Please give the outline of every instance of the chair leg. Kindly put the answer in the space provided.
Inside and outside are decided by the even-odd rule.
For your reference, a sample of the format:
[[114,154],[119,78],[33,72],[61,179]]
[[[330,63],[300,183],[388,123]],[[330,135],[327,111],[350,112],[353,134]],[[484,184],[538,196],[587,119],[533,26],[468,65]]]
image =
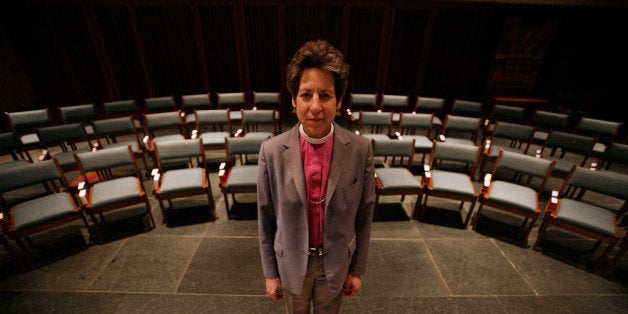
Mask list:
[[162,223],[168,225],[166,210],[164,206],[163,201],[160,199],[158,199],[159,204],[162,214]]
[[598,259],[595,265],[592,270],[593,272],[597,272],[602,264],[606,259],[609,254],[613,249],[615,246],[617,242],[617,241],[614,242],[609,244],[602,254]]
[[[538,217],[539,216],[535,217],[534,217],[525,230],[525,232],[524,232],[521,244],[522,247],[527,247],[528,245],[528,238],[535,224]],[[524,225],[525,227],[525,223],[528,219],[528,218],[527,216],[524,221]]]
[[215,206],[212,194],[211,195],[211,190],[208,190],[207,196],[208,198],[210,213],[210,219],[211,221],[215,221],[216,219]]
[[625,254],[628,249],[628,245],[621,245],[621,247],[620,251],[616,253],[616,254],[610,262],[603,274],[602,277],[606,278],[607,277],[612,273],[618,264],[619,262]]
[[480,204],[478,208],[473,217],[472,222],[472,230],[476,230],[477,225],[479,221],[482,209],[484,204],[481,201]]
[[147,197],[145,199],[146,209],[147,207],[147,213],[150,219],[153,229],[156,228],[156,224],[154,218],[152,214],[152,209],[149,201]]
[[534,250],[538,247],[549,224],[549,222],[545,219],[544,219],[539,229],[536,241],[535,242],[532,247],[533,251]]
[[425,194],[421,208],[420,215],[420,219],[418,220],[423,221],[424,219],[425,212],[426,210],[426,206],[428,199],[428,194]]
[[228,194],[225,192],[223,192],[223,197],[225,204],[225,208],[228,219],[231,219],[230,214],[230,207],[228,199]]
[[34,267],[34,261],[30,251],[28,248],[20,238],[14,238],[15,242],[17,243],[20,248],[21,251],[23,252],[26,259],[26,261],[30,269],[33,269]]
[[469,210],[464,221],[464,228],[466,229],[468,226],[470,220],[472,216],[476,202],[475,198],[471,203]]

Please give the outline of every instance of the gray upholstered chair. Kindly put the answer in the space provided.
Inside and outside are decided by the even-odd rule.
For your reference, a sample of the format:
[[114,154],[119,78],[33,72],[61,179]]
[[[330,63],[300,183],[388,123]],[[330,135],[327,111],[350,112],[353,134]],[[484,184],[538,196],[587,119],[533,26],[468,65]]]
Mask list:
[[102,107],[104,115],[104,118],[120,117],[127,116],[132,116],[135,128],[139,130],[144,131],[143,122],[143,115],[141,107],[136,100],[132,99],[128,99],[126,100],[103,102]]
[[281,117],[280,113],[281,105],[281,94],[278,92],[257,92],[253,91],[253,109],[269,109],[274,110],[276,122],[277,123],[278,133],[282,133]]
[[[628,209],[628,175],[622,174],[612,174],[606,171],[596,171],[581,167],[573,166],[558,193],[558,197],[548,202],[538,234],[533,250],[539,246],[543,247],[543,241],[548,241],[545,236],[549,226],[560,228],[587,238],[595,240],[594,251],[603,243],[607,244],[606,249],[600,255],[592,269],[593,271],[597,271],[618,242],[622,236],[618,229],[618,222]],[[587,194],[596,194],[595,198],[587,198]],[[606,201],[601,201],[602,196]]]
[[213,106],[221,109],[230,109],[230,117],[231,121],[240,124],[241,120],[241,109],[248,109],[244,92],[231,92],[229,93],[218,93],[216,96],[217,102],[217,106]]
[[[74,155],[83,180],[86,185],[86,194],[83,206],[86,213],[91,217],[102,240],[104,239],[101,224],[105,222],[103,213],[142,203],[145,204],[152,228],[156,227],[152,212],[152,208],[141,179],[141,175],[131,146],[102,149]],[[95,219],[97,214],[102,219],[100,223]]]
[[140,139],[140,135],[134,125],[132,116],[128,116],[126,117],[110,118],[106,119],[96,120],[92,122],[92,126],[96,135],[99,148],[127,147],[129,144],[131,147],[133,152],[137,158],[141,158],[146,172],[146,176],[149,176],[150,168],[145,155],[146,147],[144,147]]
[[536,157],[512,151],[505,151],[502,147],[498,154],[492,172],[485,177],[479,200],[480,204],[475,214],[471,227],[475,231],[482,214],[482,209],[486,206],[524,217],[521,227],[523,231],[521,246],[527,246],[528,237],[541,211],[539,207],[539,194],[543,192],[555,165],[555,161]]
[[377,111],[377,94],[357,93],[351,93],[349,96],[349,103],[347,107],[348,128],[352,129],[359,119],[360,111]]
[[28,151],[34,149],[40,149],[40,140],[36,132],[36,128],[55,125],[50,109],[46,108],[44,109],[38,109],[14,112],[5,112],[10,126],[13,131],[20,141],[24,151],[27,155],[28,159],[32,161],[32,158]]
[[530,125],[537,128],[534,134],[532,143],[538,145],[543,145],[549,134],[549,131],[553,130],[558,131],[567,131],[567,126],[569,122],[570,117],[568,114],[564,113],[553,112],[541,110],[535,110],[532,114],[530,121]]
[[603,155],[610,144],[616,140],[623,126],[623,122],[619,122],[585,117],[581,117],[574,127],[573,133],[592,137],[597,140],[592,152],[592,156],[599,157]]
[[[69,187],[65,176],[56,160],[45,160],[32,163],[26,163],[14,167],[0,168],[0,204],[5,211],[0,211],[0,224],[5,235],[10,239],[15,240],[29,261],[32,266],[32,258],[29,252],[29,248],[25,245],[23,239],[30,245],[33,244],[29,236],[81,219],[86,229],[90,230],[88,223],[80,207],[73,196],[69,192]],[[21,197],[15,200],[15,191],[20,191]],[[24,191],[28,191],[26,196]]]
[[487,163],[492,163],[496,160],[501,149],[508,151],[524,154],[527,154],[535,133],[535,127],[527,125],[516,123],[497,121],[490,138],[484,144],[484,150],[482,157],[479,174],[483,174]]
[[203,94],[197,94],[185,95],[181,96],[181,109],[185,116],[185,124],[189,134],[190,130],[196,127],[196,115],[193,113],[197,110],[208,110],[212,109],[209,93],[205,93]]
[[483,133],[482,138],[486,138],[490,137],[495,127],[496,121],[513,122],[518,123],[522,123],[527,121],[526,112],[524,107],[514,106],[510,105],[506,105],[497,103],[493,105],[484,122],[485,124],[483,129]]
[[0,167],[8,167],[14,165],[30,162],[32,161],[25,158],[23,152],[21,143],[13,131],[8,132],[0,133],[0,156],[11,156],[10,160],[6,160],[0,163]]
[[278,123],[276,118],[276,110],[268,109],[243,109],[241,112],[241,128],[243,131],[243,136],[258,136],[263,138],[267,138],[278,134]]
[[252,194],[257,192],[257,156],[261,147],[262,142],[267,139],[258,136],[250,137],[229,137],[225,139],[226,151],[226,167],[219,170],[220,186],[224,197],[226,213],[230,220],[236,217],[229,203],[229,196],[230,194],[234,205],[238,203],[235,194],[242,193]]
[[616,163],[622,164],[624,166],[628,166],[628,143],[621,143],[613,142],[607,147],[606,151],[600,159],[598,166],[606,170],[613,170],[615,169],[611,166]]
[[424,220],[426,210],[429,196],[450,199],[460,201],[459,210],[462,212],[465,201],[471,203],[468,213],[463,221],[463,229],[467,226],[477,200],[478,194],[473,184],[473,179],[475,171],[480,161],[481,150],[480,146],[465,145],[449,142],[442,142],[434,141],[428,164],[429,168],[425,169],[422,182],[423,190],[423,200],[418,218],[420,220]]
[[389,112],[393,112],[393,125],[397,125],[400,119],[400,112],[409,112],[410,103],[410,97],[407,95],[397,95],[383,94],[380,107],[378,109]]
[[415,141],[414,152],[422,155],[421,163],[424,163],[426,157],[432,149],[433,140],[432,136],[434,116],[434,113],[401,113],[399,124],[399,135],[404,139],[410,139]]
[[446,116],[441,134],[441,135],[445,137],[445,141],[455,143],[474,146],[478,146],[477,142],[481,140],[480,138],[482,134],[482,119],[474,117],[456,116],[451,114]]
[[388,111],[384,112],[380,111],[376,112],[364,111],[360,111],[357,127],[361,135],[369,139],[390,139],[390,136],[393,130],[393,112]]
[[[167,112],[144,114],[145,124],[145,134],[149,135],[151,142],[157,142],[175,140],[183,139],[187,138],[187,132],[183,120],[178,111],[171,111]],[[152,151],[152,147],[148,145],[149,151]]]
[[[153,192],[160,205],[164,222],[168,226],[168,212],[173,210],[173,199],[189,197],[199,195],[206,195],[209,203],[208,207],[210,220],[215,220],[215,206],[212,194],[210,180],[208,175],[203,143],[201,139],[183,139],[183,140],[163,142],[155,144],[155,153],[159,171],[159,176],[153,187]],[[169,160],[179,164],[181,159],[185,160],[184,167],[178,168],[170,168]],[[164,201],[168,202],[168,207],[164,207]]]
[[96,107],[96,105],[92,103],[93,104],[85,104],[81,105],[67,106],[59,107],[59,111],[62,122],[64,124],[78,123],[79,122],[83,124],[88,135],[90,139],[94,139],[95,137],[94,131],[91,124],[92,121],[98,119],[98,113]]
[[47,153],[42,154],[43,159],[51,157],[57,159],[63,171],[72,171],[77,170],[76,162],[72,154],[86,152],[92,150],[92,143],[82,123],[73,123],[60,125],[37,128],[37,134],[40,140],[40,148]]
[[437,136],[441,129],[442,129],[443,123],[442,119],[444,118],[445,108],[445,98],[422,97],[418,97],[417,103],[415,107],[414,111],[418,113],[433,113],[434,115],[433,128],[434,126]]
[[417,210],[420,198],[421,190],[421,185],[420,181],[416,179],[411,171],[413,165],[414,147],[414,139],[407,139],[373,138],[371,141],[373,149],[373,154],[375,158],[382,158],[384,163],[375,167],[376,187],[376,192],[375,211],[377,212],[381,195],[401,195],[401,203],[403,203],[406,195],[416,195],[417,197],[413,213]]
[[465,100],[455,99],[452,105],[452,110],[451,108],[450,114],[454,115],[471,117],[482,118],[484,114],[483,111],[483,106],[482,102]]
[[165,112],[176,111],[178,110],[175,100],[174,96],[162,96],[160,97],[153,97],[144,99],[144,111],[143,109],[144,114]]
[[229,109],[210,109],[208,110],[195,110],[196,132],[198,138],[202,139],[205,149],[216,150],[225,149],[225,138],[232,136],[232,124],[231,123]]
[[568,174],[574,164],[582,167],[586,166],[587,161],[591,156],[593,148],[596,142],[595,138],[559,131],[550,131],[546,140],[540,151],[541,157],[556,160],[556,164],[551,176],[559,178],[565,178]]

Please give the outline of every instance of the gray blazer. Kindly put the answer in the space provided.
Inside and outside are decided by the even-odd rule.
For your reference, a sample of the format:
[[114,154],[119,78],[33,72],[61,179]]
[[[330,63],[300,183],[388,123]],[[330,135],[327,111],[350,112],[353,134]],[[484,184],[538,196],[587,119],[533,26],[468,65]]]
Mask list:
[[[258,208],[258,227],[263,273],[266,278],[281,278],[283,288],[295,294],[300,294],[306,273],[309,245],[307,215],[307,199],[298,128],[298,124],[291,129],[263,142],[259,155],[257,198]],[[328,182],[325,212],[324,249],[328,252],[324,259],[326,278],[333,294],[339,293],[345,282],[348,274],[361,275],[365,273],[375,199],[375,185],[373,153],[370,141],[334,124],[335,130],[331,165]]]

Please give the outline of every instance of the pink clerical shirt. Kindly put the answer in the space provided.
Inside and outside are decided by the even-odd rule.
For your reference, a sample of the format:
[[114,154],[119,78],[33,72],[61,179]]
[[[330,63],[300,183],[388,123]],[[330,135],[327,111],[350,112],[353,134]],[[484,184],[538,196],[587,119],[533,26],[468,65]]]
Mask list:
[[308,201],[308,213],[309,241],[310,247],[319,247],[323,245],[324,221],[325,215],[326,193],[333,146],[333,134],[327,141],[321,144],[311,144],[301,135],[300,140],[301,149],[303,160],[304,172],[306,180],[306,186]]

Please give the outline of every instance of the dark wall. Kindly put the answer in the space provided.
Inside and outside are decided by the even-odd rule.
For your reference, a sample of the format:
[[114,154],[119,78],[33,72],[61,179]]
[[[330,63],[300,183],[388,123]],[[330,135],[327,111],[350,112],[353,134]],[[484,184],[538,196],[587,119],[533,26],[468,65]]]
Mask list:
[[124,99],[211,92],[256,91],[283,91],[283,112],[289,111],[289,98],[285,90],[285,67],[291,54],[306,40],[323,37],[345,52],[351,66],[349,92],[401,94],[452,99],[487,100],[490,95],[541,97],[556,100],[556,105],[571,110],[589,111],[617,120],[611,113],[621,101],[620,91],[624,88],[626,64],[622,42],[628,37],[627,7],[553,6],[509,5],[490,2],[418,1],[318,1],[315,6],[306,1],[243,0],[239,1],[117,0],[10,0],[3,2],[0,17],[6,38],[27,78],[36,100],[31,103],[1,103],[15,109],[37,106],[59,106]]

